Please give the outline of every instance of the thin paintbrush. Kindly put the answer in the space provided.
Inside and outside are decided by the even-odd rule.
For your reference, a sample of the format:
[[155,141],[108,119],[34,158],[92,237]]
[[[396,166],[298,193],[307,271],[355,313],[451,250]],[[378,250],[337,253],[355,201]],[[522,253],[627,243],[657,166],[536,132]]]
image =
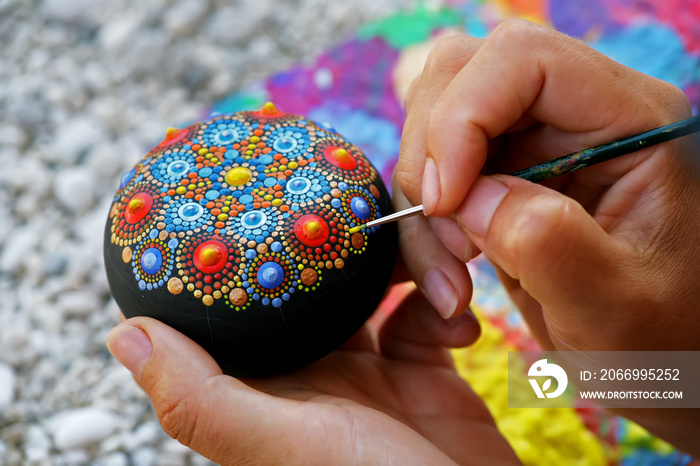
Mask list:
[[[515,172],[510,175],[536,182],[565,174],[655,145],[693,133],[700,131],[700,115],[684,120],[598,146],[580,151],[535,165]],[[424,208],[420,205],[409,208],[350,229],[349,233],[354,233],[362,229],[379,225],[422,213]]]

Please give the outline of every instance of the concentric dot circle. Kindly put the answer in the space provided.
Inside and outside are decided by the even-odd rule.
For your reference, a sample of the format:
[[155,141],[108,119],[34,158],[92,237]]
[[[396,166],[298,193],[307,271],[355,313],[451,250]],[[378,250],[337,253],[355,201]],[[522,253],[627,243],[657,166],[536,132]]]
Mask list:
[[194,202],[190,202],[180,206],[178,210],[178,216],[184,220],[189,222],[194,221],[201,217],[203,215],[204,209],[200,204]]
[[230,128],[226,128],[218,132],[214,135],[214,139],[217,143],[221,145],[225,145],[233,141],[239,140],[240,136],[238,132],[234,129]]
[[263,211],[254,210],[245,213],[241,218],[241,225],[246,229],[255,229],[260,227],[265,224],[267,220],[267,216]]
[[155,275],[160,271],[163,261],[163,257],[161,251],[158,249],[152,247],[143,252],[141,259],[141,266],[144,272],[150,275]]
[[367,220],[371,215],[371,208],[367,201],[363,197],[359,196],[354,196],[350,201],[350,206],[352,211],[355,216],[362,220]]
[[288,136],[282,136],[275,140],[273,145],[273,149],[280,153],[287,153],[292,151],[296,148],[298,143],[294,137]]
[[244,185],[250,181],[253,175],[250,169],[243,167],[235,167],[227,172],[224,178],[227,184],[231,186],[240,186]]
[[322,245],[328,240],[330,232],[329,226],[325,219],[317,215],[311,214],[307,214],[299,218],[294,225],[294,233],[301,243],[307,246],[314,247]]
[[286,188],[289,193],[294,195],[298,195],[306,193],[311,187],[312,183],[308,178],[302,177],[295,177],[286,182]]
[[140,222],[150,211],[153,205],[153,198],[149,193],[143,192],[139,192],[130,198],[126,205],[124,216],[125,221],[130,224],[134,224]]
[[190,169],[190,165],[187,161],[183,160],[176,160],[168,164],[166,171],[169,175],[175,177],[183,176]]
[[210,274],[218,272],[226,265],[228,258],[228,250],[225,244],[216,240],[208,240],[198,245],[194,252],[193,260],[196,268],[204,273]]
[[345,170],[354,170],[358,164],[353,155],[344,148],[337,146],[329,146],[324,149],[324,158],[330,163],[335,166]]
[[259,285],[267,289],[274,289],[281,285],[284,280],[284,270],[281,265],[273,261],[268,261],[261,265],[256,275],[256,278]]

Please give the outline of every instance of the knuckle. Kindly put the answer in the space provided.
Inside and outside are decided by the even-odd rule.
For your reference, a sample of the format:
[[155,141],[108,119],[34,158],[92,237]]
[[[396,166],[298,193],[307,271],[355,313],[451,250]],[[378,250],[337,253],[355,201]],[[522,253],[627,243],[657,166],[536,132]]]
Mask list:
[[574,228],[579,208],[574,201],[564,196],[545,193],[536,196],[527,202],[508,219],[508,224],[504,229],[503,252],[517,268],[539,259],[545,254],[549,257],[558,257],[562,259],[566,257],[566,250],[569,246],[569,242],[563,240],[566,232]]
[[472,39],[464,35],[452,35],[438,39],[432,47],[426,60],[425,69],[426,74],[441,74],[447,72],[453,72],[457,69],[461,69],[465,64],[467,51],[470,47]]
[[196,402],[186,393],[181,393],[173,390],[161,389],[156,388],[151,396],[157,416],[164,431],[173,438],[187,446],[192,443],[198,421],[198,408]]
[[490,35],[489,39],[503,47],[507,47],[511,44],[524,42],[529,43],[536,43],[537,39],[547,34],[549,29],[536,23],[522,19],[508,19],[497,26]]

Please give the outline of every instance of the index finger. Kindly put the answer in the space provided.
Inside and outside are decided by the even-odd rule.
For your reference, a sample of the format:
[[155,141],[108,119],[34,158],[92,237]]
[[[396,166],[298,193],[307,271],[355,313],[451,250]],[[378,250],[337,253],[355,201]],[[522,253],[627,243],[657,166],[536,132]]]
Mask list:
[[666,122],[663,114],[653,115],[655,106],[647,104],[654,98],[659,81],[642,75],[606,57],[579,41],[548,28],[520,20],[508,21],[496,28],[477,52],[448,85],[431,112],[426,133],[426,163],[422,189],[425,213],[441,216],[450,214],[460,205],[484,165],[489,141],[506,132],[526,115],[539,122],[572,133],[588,133],[586,144],[593,145],[650,128],[650,119],[657,119],[654,124]]

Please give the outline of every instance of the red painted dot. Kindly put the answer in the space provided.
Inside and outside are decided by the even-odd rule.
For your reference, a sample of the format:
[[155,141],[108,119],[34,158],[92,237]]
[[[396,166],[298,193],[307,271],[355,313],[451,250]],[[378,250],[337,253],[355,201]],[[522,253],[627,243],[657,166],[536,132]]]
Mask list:
[[329,146],[324,149],[324,156],[327,161],[333,165],[345,170],[353,170],[358,167],[357,161],[351,153],[344,148],[337,146]]
[[226,245],[216,240],[209,240],[198,245],[194,252],[193,258],[196,268],[202,272],[208,274],[216,273],[223,269],[228,259],[228,251]]
[[295,223],[294,228],[295,234],[299,241],[305,245],[311,247],[319,246],[326,242],[330,233],[328,224],[322,217],[312,214],[302,215]]
[[144,192],[140,192],[131,197],[127,203],[124,215],[124,218],[128,223],[133,224],[140,222],[150,211],[153,205],[153,197],[148,193]]

